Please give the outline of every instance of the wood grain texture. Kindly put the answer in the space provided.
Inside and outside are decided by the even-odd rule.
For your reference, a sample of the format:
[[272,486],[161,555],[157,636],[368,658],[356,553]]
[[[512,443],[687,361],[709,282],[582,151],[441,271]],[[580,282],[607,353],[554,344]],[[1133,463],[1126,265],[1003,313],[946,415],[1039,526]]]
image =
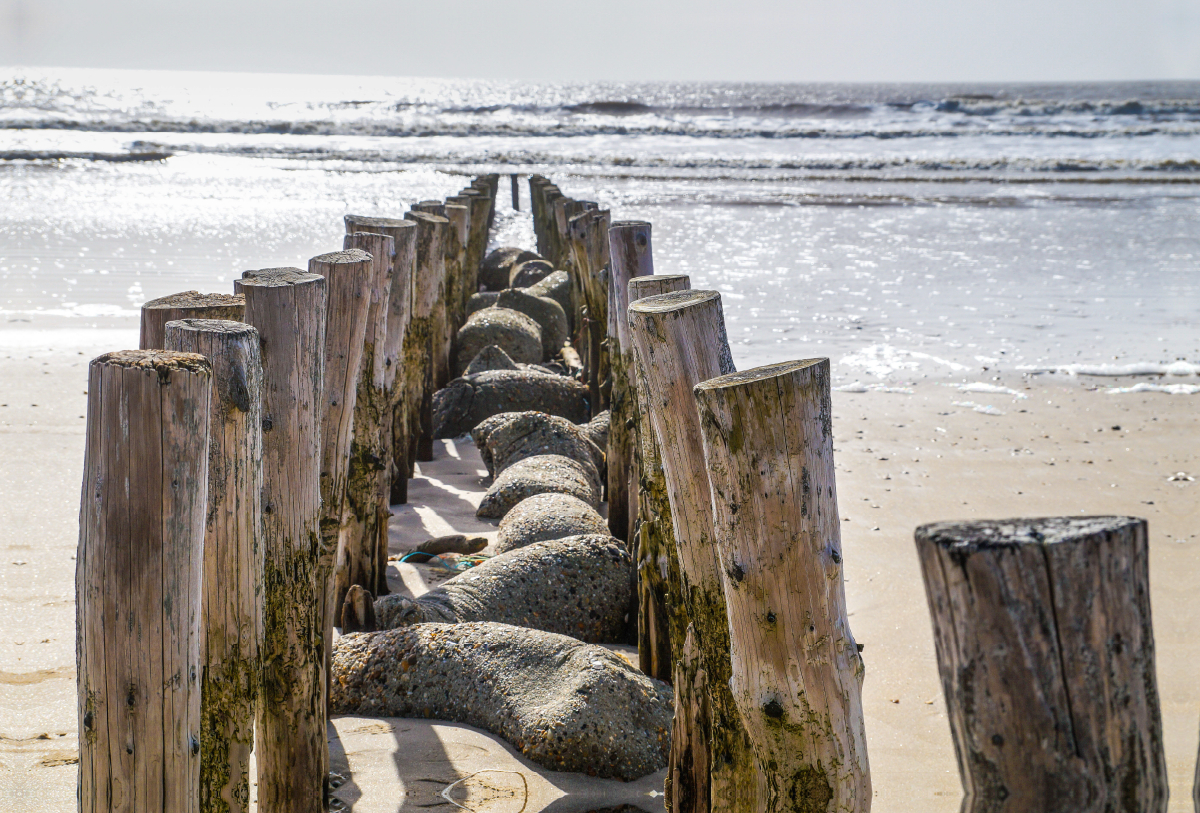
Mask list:
[[628,333],[627,310],[630,278],[653,274],[651,224],[644,221],[623,221],[612,224],[608,233],[611,260],[607,296],[607,343],[611,368],[610,429],[607,456],[607,489],[609,527],[613,536],[624,541],[633,541],[637,513],[630,495],[636,492],[633,445],[633,423],[636,397],[631,344]]
[[94,359],[89,366],[88,405],[76,583],[78,721],[80,737],[79,807],[81,811],[158,811],[188,813],[199,811],[201,584],[207,502],[211,366],[201,355],[150,350],[112,352]]
[[445,341],[445,309],[444,304],[445,246],[449,224],[445,218],[419,211],[410,211],[404,216],[417,224],[416,271],[414,281],[413,317],[410,323],[408,342],[405,350],[406,388],[412,392],[409,401],[410,462],[432,460],[432,396],[439,380],[448,380],[450,366],[449,343]]
[[463,190],[462,195],[469,198],[470,216],[470,234],[468,246],[468,262],[464,270],[464,292],[467,299],[479,289],[478,277],[482,263],[486,255],[489,238],[489,229],[488,225],[491,203],[488,198],[478,193],[478,190]]
[[[682,586],[673,524],[657,439],[649,420],[647,400],[648,384],[631,340],[630,357],[634,373],[635,393],[633,425],[637,493],[631,500],[636,508],[638,623],[639,668],[646,674],[667,682],[674,681],[674,666],[681,654],[687,627],[687,614],[672,608],[682,600]],[[648,296],[690,289],[690,278],[685,275],[649,275],[629,279],[627,300],[631,303]]]
[[[658,440],[674,528],[685,599],[674,610],[688,613],[686,623],[692,624],[709,690],[709,747],[711,755],[710,788],[706,794],[694,789],[685,794],[687,798],[710,798],[713,811],[760,811],[757,769],[748,739],[728,684],[731,674],[728,620],[715,540],[710,489],[705,470],[701,429],[692,390],[696,384],[734,371],[727,341],[720,297],[716,292],[691,290],[647,297],[629,305],[629,328],[647,385],[650,420]],[[677,727],[696,715],[675,718]]]
[[250,763],[261,675],[260,647],[263,609],[262,468],[263,375],[258,331],[246,323],[223,320],[188,319],[166,323],[165,343],[168,350],[203,355],[212,367],[208,500],[204,541],[202,598],[200,810],[206,813],[231,813],[250,810]]
[[935,645],[964,791],[963,813],[1038,810],[1048,813],[1166,811],[1167,785],[1151,623],[1146,522],[1130,517],[1056,517],[932,524],[918,528],[915,537],[934,628]]
[[189,291],[158,298],[144,303],[141,309],[140,338],[140,349],[163,349],[165,345],[165,325],[169,321],[193,318],[241,321],[244,315],[244,299],[238,294],[204,293]]
[[385,428],[386,442],[386,473],[389,486],[389,502],[395,504],[407,503],[407,482],[409,475],[407,421],[407,404],[405,395],[404,348],[412,312],[416,249],[416,224],[411,220],[345,215],[347,234],[365,232],[386,235],[393,239],[393,270],[386,321],[387,333],[382,356],[376,356],[384,365],[384,386],[388,394],[388,422]]
[[266,813],[322,813],[328,772],[325,701],[323,692],[324,612],[317,574],[321,545],[321,428],[325,360],[326,282],[323,277],[293,268],[247,271],[234,287],[246,296],[246,321],[259,331],[264,375],[263,418],[263,634],[261,648],[263,675],[255,748],[258,777],[258,809]]
[[320,547],[316,572],[319,605],[324,613],[321,637],[323,652],[319,686],[321,706],[326,706],[328,669],[332,654],[332,634],[336,610],[333,574],[347,487],[358,379],[373,291],[374,265],[372,256],[358,248],[324,254],[310,259],[308,271],[325,278],[327,295],[324,376],[321,427],[321,494]]
[[[389,457],[390,406],[386,377],[388,370],[386,354],[389,335],[387,323],[393,278],[394,240],[390,235],[357,232],[344,236],[344,250],[359,249],[371,255],[370,301],[358,379],[345,502],[335,564],[334,608],[341,608],[348,587],[357,584],[376,594],[382,581],[386,593],[386,574],[379,572],[381,543],[386,549],[390,488],[388,479]],[[381,560],[386,564],[386,551]]]
[[804,810],[870,811],[872,796],[861,695],[864,668],[847,620],[834,466],[829,359],[811,359],[766,366],[705,381],[695,386],[730,630],[732,676],[730,686],[767,786],[762,808],[769,813]]
[[[446,260],[447,266],[446,279],[447,319],[446,330],[447,354],[453,359],[453,345],[455,336],[465,320],[467,299],[469,295],[464,279],[464,268],[467,262],[467,253],[470,235],[469,207],[459,204],[454,204],[447,201],[443,211],[448,222],[446,248]],[[442,382],[439,386],[444,386],[446,382]]]

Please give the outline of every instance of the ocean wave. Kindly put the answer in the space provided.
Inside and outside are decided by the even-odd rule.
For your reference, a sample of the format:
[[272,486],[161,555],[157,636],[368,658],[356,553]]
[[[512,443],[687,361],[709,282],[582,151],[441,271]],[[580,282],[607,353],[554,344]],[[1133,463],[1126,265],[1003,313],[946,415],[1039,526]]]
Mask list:
[[924,121],[919,127],[903,121],[879,120],[872,126],[800,126],[784,121],[701,118],[666,119],[652,115],[637,123],[626,118],[614,123],[607,116],[581,121],[570,118],[537,117],[494,120],[480,116],[430,112],[406,121],[383,117],[366,117],[341,120],[317,118],[263,119],[180,118],[129,116],[123,113],[101,116],[28,115],[29,110],[0,107],[0,130],[68,130],[129,133],[142,132],[224,134],[389,137],[518,137],[577,138],[601,136],[671,136],[704,139],[797,139],[844,140],[958,139],[985,135],[992,138],[1032,137],[1050,139],[1125,139],[1158,136],[1193,137],[1200,135],[1200,120],[1099,126],[1093,122],[1057,122],[1053,127],[1012,122],[1009,126],[967,130],[948,122]]
[[[825,173],[853,180],[856,174],[880,176],[889,180],[928,179],[976,181],[1020,175],[1066,176],[1132,179],[1142,176],[1161,182],[1165,176],[1200,181],[1200,159],[1081,157],[918,157],[884,154],[817,156],[741,154],[717,150],[650,153],[619,141],[606,145],[590,143],[587,151],[575,151],[570,144],[557,144],[551,149],[535,149],[523,143],[481,138],[474,145],[458,142],[440,145],[422,142],[366,145],[337,140],[326,143],[284,135],[283,140],[253,141],[238,138],[216,142],[140,139],[127,143],[127,150],[33,149],[0,149],[0,160],[57,161],[72,159],[104,161],[155,161],[188,153],[357,165],[397,165],[432,164],[445,167],[490,165],[495,166],[586,167],[644,178],[653,173],[746,173],[763,180],[763,173],[776,173],[781,180]],[[992,205],[1003,205],[1003,199],[988,199]]]

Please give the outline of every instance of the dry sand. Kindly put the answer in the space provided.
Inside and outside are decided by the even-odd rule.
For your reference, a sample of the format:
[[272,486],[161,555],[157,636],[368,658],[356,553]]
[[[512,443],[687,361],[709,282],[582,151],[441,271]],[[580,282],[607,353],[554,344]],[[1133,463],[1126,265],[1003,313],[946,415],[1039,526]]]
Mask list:
[[[934,520],[1052,514],[1132,514],[1150,519],[1152,592],[1159,681],[1172,794],[1171,811],[1188,812],[1200,717],[1200,597],[1200,482],[1167,479],[1179,470],[1200,478],[1200,402],[1191,397],[1156,394],[1109,395],[1094,388],[1109,381],[1017,377],[1002,382],[1029,397],[962,393],[939,383],[920,383],[913,394],[834,394],[838,482],[851,622],[867,663],[864,698],[876,813],[956,811],[961,793],[937,674],[924,592],[911,538],[915,525]],[[76,741],[73,580],[82,456],[87,360],[113,345],[34,354],[0,343],[0,654],[0,809],[74,810]],[[472,809],[492,811],[582,811],[631,803],[648,811],[661,809],[660,774],[626,785],[533,767],[495,737],[463,726],[426,721],[339,718],[332,741],[335,765],[347,780],[336,793],[356,810],[409,810],[444,801],[441,792]],[[411,501],[392,520],[392,548],[397,555],[430,536],[454,531],[494,533],[494,526],[474,519],[473,510],[483,492],[483,466],[470,442],[446,442],[410,489]],[[437,567],[404,565],[392,569],[395,587],[418,594],[441,579]],[[954,400],[991,404],[1006,413],[996,417],[953,405]]]

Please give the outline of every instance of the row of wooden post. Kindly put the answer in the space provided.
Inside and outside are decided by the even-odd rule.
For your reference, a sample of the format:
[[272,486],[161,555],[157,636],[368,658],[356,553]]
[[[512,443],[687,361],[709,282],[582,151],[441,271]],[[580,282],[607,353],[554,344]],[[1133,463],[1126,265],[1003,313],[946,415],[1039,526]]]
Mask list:
[[[639,656],[643,672],[674,683],[676,707],[667,791],[671,811],[868,811],[872,796],[861,694],[865,665],[847,621],[834,467],[829,359],[809,359],[734,372],[718,293],[691,290],[686,275],[655,275],[648,222],[613,223],[593,204],[567,199],[548,179],[530,178],[531,205],[539,251],[572,274],[590,389],[612,413],[607,465],[610,526],[637,554]],[[1166,810],[1166,779],[1160,713],[1155,685],[1145,522],[1109,517],[949,524],[918,528],[917,541],[934,627],[935,641],[964,788],[963,811],[1038,810],[1069,811]],[[609,328],[599,342],[590,319],[599,317]],[[607,253],[596,250],[598,232],[608,227]]]
[[[257,705],[260,807],[319,811],[326,791],[325,672],[337,595],[351,584],[385,590],[386,497],[429,452],[429,398],[448,376],[449,346],[483,255],[497,184],[494,175],[446,202],[422,202],[402,220],[348,218],[344,250],[313,259],[308,269],[248,271],[233,296],[192,296],[187,313],[144,312],[143,346],[172,350],[108,354],[92,363],[79,564],[81,795],[84,809],[245,810],[251,717]],[[691,289],[684,275],[654,275],[649,223],[614,223],[597,205],[568,199],[537,175],[529,187],[539,251],[570,274],[593,411],[613,410],[607,462],[611,528],[637,553],[639,659],[646,673],[674,682],[676,709],[667,791],[672,811],[869,810],[872,795],[861,700],[864,665],[847,621],[833,459],[829,360],[786,362],[739,373],[732,366],[719,293]],[[967,810],[1164,810],[1166,786],[1149,609],[1145,522],[1125,517],[931,525],[916,534]]]
[[350,585],[386,593],[387,521],[390,498],[403,497],[414,459],[429,459],[431,392],[449,376],[450,346],[476,284],[493,216],[499,176],[484,176],[446,202],[421,202],[401,220],[347,215],[344,246],[310,261],[308,269],[280,268],[246,272],[231,294],[184,293],[147,303],[142,315],[141,350],[106,354],[91,363],[77,586],[81,810],[239,811],[249,809],[249,762],[252,747],[257,761],[259,810],[323,811],[328,797],[327,674],[335,612]]

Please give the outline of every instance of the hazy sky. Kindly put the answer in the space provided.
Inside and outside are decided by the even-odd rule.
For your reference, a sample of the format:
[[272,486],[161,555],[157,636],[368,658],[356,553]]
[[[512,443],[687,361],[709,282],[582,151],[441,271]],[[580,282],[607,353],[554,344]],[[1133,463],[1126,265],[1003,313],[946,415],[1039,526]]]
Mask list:
[[801,81],[1104,80],[1200,77],[1200,0],[699,0],[509,0],[447,0],[443,2],[400,0],[192,0],[0,0],[0,65],[8,65],[482,77],[559,80],[594,79],[632,80],[671,79]]

